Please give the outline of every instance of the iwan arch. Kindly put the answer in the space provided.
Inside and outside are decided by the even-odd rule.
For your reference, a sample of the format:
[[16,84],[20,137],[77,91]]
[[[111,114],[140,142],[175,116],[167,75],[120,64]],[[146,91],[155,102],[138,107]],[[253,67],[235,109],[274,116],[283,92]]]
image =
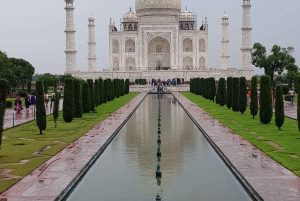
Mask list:
[[[74,54],[74,51],[68,54],[68,47],[66,51],[67,59],[67,69],[65,73],[69,73],[76,77],[97,79],[98,77],[107,78],[128,78],[133,81],[134,79],[141,78],[149,79],[156,78],[164,79],[173,78],[183,78],[187,80],[194,77],[213,77],[244,76],[249,80],[253,75],[253,71],[251,67],[251,35],[250,0],[241,0],[243,3],[243,25],[242,30],[243,38],[241,52],[242,50],[242,68],[236,68],[229,67],[229,58],[228,19],[227,15],[223,15],[222,20],[222,52],[220,53],[222,60],[220,69],[208,69],[208,27],[207,18],[198,27],[197,16],[186,9],[182,12],[181,7],[181,0],[156,0],[150,1],[136,0],[135,5],[136,13],[130,9],[127,13],[123,15],[118,29],[110,19],[109,30],[109,71],[97,71],[97,67],[91,68],[86,72],[76,71],[76,62],[71,62],[74,66],[70,66],[70,62],[68,58],[75,58],[69,56]],[[64,0],[69,3],[70,10],[66,7],[67,12],[73,12],[73,0]],[[90,35],[94,36],[93,30],[90,29]],[[89,60],[96,57],[93,53]],[[74,20],[67,20],[67,29],[69,27],[68,22]],[[69,38],[67,33],[67,41],[75,38]],[[66,15],[69,17],[74,15]]]

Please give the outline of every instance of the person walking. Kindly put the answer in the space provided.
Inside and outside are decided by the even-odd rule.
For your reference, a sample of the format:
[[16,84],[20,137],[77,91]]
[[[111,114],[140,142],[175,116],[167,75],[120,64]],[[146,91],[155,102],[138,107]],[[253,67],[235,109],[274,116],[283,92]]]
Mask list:
[[17,114],[22,110],[23,110],[22,105],[22,100],[21,102],[20,96],[17,96],[15,100],[15,110]]
[[291,104],[293,107],[294,94],[294,90],[291,88],[289,91],[290,98]]

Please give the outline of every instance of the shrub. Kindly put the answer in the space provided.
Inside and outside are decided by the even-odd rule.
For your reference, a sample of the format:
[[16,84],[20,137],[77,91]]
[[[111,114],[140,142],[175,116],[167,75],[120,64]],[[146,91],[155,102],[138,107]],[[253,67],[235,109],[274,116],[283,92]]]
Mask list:
[[[299,132],[300,130],[300,94],[298,91],[297,102],[297,113],[298,127]],[[297,85],[296,88],[299,89],[300,89],[300,75],[299,75],[295,78],[299,81],[297,81]]]
[[64,90],[63,108],[63,118],[65,122],[72,122],[72,121],[74,117],[74,92],[73,79],[71,78],[67,78],[65,79]]
[[284,105],[283,98],[282,89],[281,85],[277,85],[276,88],[276,94],[275,111],[275,121],[276,125],[278,128],[280,130],[284,122]]
[[240,90],[239,83],[240,85],[239,80],[239,78],[235,77],[234,76],[232,83],[232,94],[233,92],[232,96],[233,94],[232,101],[232,110],[236,112],[237,111],[239,111],[239,96]]
[[246,79],[245,77],[241,77],[240,80],[240,84],[239,101],[239,109],[242,114],[246,111],[247,105],[247,92]]
[[[6,101],[5,104],[6,102],[5,107],[6,108],[12,108],[13,103],[11,102],[13,101]],[[0,90],[1,90],[1,89],[0,88]],[[0,113],[0,115],[1,115],[1,114]],[[1,122],[0,121],[0,123],[1,123]]]
[[95,99],[94,101],[96,108],[99,104],[99,88],[98,79],[95,79],[94,92],[94,97]]
[[82,90],[81,81],[77,79],[74,79],[73,83],[74,85],[74,117],[77,118],[81,118],[83,113],[82,102]]
[[218,95],[219,99],[219,103],[222,107],[223,106],[226,104],[226,83],[224,78],[220,78],[219,81],[219,87],[218,85],[219,93]]
[[109,88],[108,83],[108,79],[105,79],[103,85],[103,103],[106,103],[108,100],[108,86]]
[[253,120],[256,115],[257,115],[258,111],[258,105],[257,88],[257,77],[253,76],[255,77],[252,77],[251,84],[251,98],[250,107],[251,115],[253,116]]
[[[0,79],[0,149],[1,147],[2,141],[3,127],[4,117],[6,104],[7,100],[6,102],[7,87],[8,83],[5,79]],[[11,104],[13,103],[11,102],[10,102]]]
[[100,106],[103,102],[103,79],[101,78],[98,79],[99,93],[99,104]]
[[91,79],[87,79],[88,84],[89,88],[90,102],[90,110],[93,111],[95,110],[95,100],[94,96],[95,98],[94,91],[93,80]]
[[126,94],[125,91],[125,82],[123,78],[121,81],[121,96],[124,96]]
[[83,113],[90,113],[90,92],[88,83],[85,80],[82,84],[82,101]]
[[39,128],[40,132],[41,135],[42,133],[42,131],[46,129],[46,112],[44,102],[44,96],[43,85],[42,81],[37,81],[36,84],[36,119],[37,127]]
[[129,79],[126,79],[125,84],[125,93],[128,94],[129,93],[129,89],[130,85],[129,87],[130,84]]
[[212,77],[210,79],[210,100],[212,100],[214,102],[216,94],[216,88],[215,79],[216,78]]
[[204,98],[205,88],[205,79],[204,78],[200,78],[200,92]]
[[233,91],[233,79],[232,77],[228,77],[227,80],[227,87],[226,100],[226,104],[228,109],[230,109],[232,107]]
[[273,112],[272,110],[272,106],[271,87],[271,80],[269,76],[265,75],[263,75],[262,77],[261,75],[260,93],[260,102],[259,100],[260,106],[260,122],[264,124],[267,124],[271,122]]
[[60,101],[59,97],[58,92],[55,92],[55,98],[54,103],[53,116],[55,125],[55,129],[57,126],[57,120],[59,116],[59,99]]

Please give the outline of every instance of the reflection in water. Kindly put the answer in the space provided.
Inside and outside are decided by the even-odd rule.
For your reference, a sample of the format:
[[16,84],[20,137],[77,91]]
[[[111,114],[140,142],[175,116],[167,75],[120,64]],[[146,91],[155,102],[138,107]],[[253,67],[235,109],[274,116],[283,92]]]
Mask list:
[[[172,96],[173,95],[161,95],[161,149],[162,157],[157,157],[158,100],[157,95],[148,95],[141,105],[87,174],[67,200],[78,201],[84,200],[89,201],[97,200],[114,201],[124,200],[139,201],[152,201],[157,192],[162,196],[164,201],[194,201],[198,200],[205,201],[222,201],[226,200],[235,201],[251,200],[244,190],[211,147],[197,128]],[[161,170],[163,174],[163,178],[157,178],[155,172],[158,162],[161,166]]]

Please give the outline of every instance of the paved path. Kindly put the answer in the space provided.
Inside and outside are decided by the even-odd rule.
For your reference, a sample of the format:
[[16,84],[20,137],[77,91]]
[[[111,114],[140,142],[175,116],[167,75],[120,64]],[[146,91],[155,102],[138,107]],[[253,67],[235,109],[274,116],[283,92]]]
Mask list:
[[285,116],[293,119],[297,120],[297,103],[294,103],[292,107],[291,102],[285,101],[284,102]]
[[184,97],[178,92],[173,92],[174,96],[181,102],[188,111],[207,133],[211,139],[222,151],[225,155],[238,170],[247,180],[250,184],[260,195],[266,201],[300,201],[300,178],[273,160],[265,154],[221,123],[189,100]]
[[[25,106],[24,109],[18,114],[16,114],[16,111],[12,109],[6,109],[5,113],[3,126],[4,130],[10,128],[14,127],[12,126],[17,126],[28,122],[34,120],[35,118],[34,112],[35,110],[34,106],[30,106],[29,110],[27,112]],[[46,113],[47,115],[50,114],[50,102],[48,108],[46,108]],[[59,112],[61,109],[62,111],[63,100],[60,100]],[[52,115],[52,110],[51,113]],[[53,108],[52,109],[53,111]]]
[[54,201],[81,171],[85,166],[94,156],[100,148],[104,146],[112,135],[147,94],[145,93],[141,93],[129,102],[85,134],[83,136],[60,152],[55,156],[42,165],[15,185],[0,195],[0,198],[8,198],[8,201]]

